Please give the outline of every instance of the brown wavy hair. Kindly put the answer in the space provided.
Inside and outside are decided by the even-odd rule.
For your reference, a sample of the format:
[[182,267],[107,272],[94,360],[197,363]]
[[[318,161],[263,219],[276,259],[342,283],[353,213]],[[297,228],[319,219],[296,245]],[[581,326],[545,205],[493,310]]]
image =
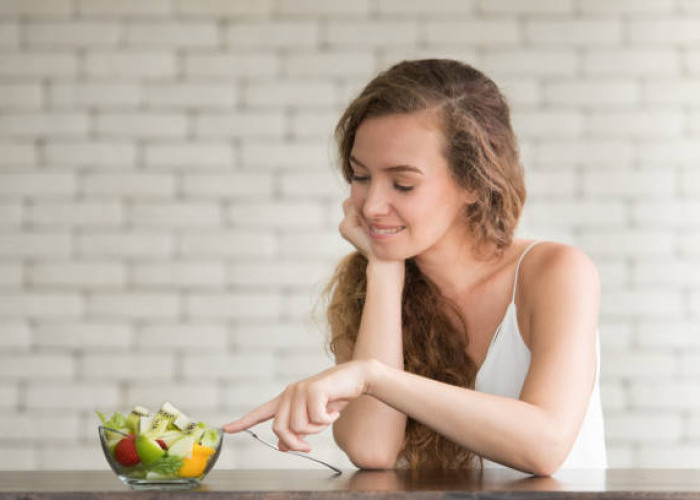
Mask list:
[[[401,62],[378,74],[349,105],[336,126],[335,133],[339,151],[341,169],[346,181],[350,182],[352,171],[349,160],[358,127],[367,118],[429,110],[436,112],[445,140],[445,154],[454,180],[477,200],[465,204],[463,218],[473,237],[475,253],[482,258],[500,255],[511,243],[526,195],[516,140],[510,122],[510,113],[506,100],[494,82],[478,70],[457,60],[427,59]],[[407,371],[457,386],[473,388],[477,371],[476,363],[467,355],[468,334],[465,321],[457,306],[443,295],[437,286],[421,272],[413,259],[407,259],[402,309],[404,366]],[[358,335],[366,291],[366,257],[354,251],[340,262],[326,290],[329,300],[327,314],[330,331],[329,349],[336,354],[342,346],[353,346]],[[474,466],[476,458],[472,452],[450,441],[419,422],[408,418],[404,444],[397,462],[412,468],[468,468]]]

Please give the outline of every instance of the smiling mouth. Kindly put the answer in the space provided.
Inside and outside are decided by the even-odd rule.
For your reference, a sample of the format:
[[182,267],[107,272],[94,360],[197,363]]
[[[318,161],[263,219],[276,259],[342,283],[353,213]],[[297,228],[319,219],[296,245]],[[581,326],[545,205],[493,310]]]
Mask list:
[[381,228],[381,229],[374,226],[370,226],[370,231],[375,234],[381,234],[379,235],[388,234],[394,234],[399,232],[406,228],[406,226],[399,226],[392,228]]

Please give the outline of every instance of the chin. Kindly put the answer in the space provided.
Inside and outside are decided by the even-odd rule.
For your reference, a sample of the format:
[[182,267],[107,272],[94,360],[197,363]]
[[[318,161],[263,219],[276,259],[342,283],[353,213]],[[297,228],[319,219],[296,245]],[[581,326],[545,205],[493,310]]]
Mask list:
[[415,254],[406,252],[405,249],[392,249],[382,248],[376,245],[372,245],[372,252],[375,256],[381,260],[396,261],[402,260],[406,260],[410,258],[415,256]]

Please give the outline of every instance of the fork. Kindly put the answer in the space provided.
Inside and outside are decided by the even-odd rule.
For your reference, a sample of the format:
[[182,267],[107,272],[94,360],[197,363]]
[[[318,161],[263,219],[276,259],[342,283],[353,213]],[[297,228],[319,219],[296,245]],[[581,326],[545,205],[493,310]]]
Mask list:
[[[342,470],[332,465],[314,457],[308,454],[296,451],[289,451],[284,453],[292,454],[315,462],[325,466],[334,471],[336,475],[342,474]],[[249,434],[255,439],[267,446],[277,451],[281,451],[279,447],[267,441],[256,434],[256,433],[249,429],[244,430]]]
[[[287,453],[295,455],[315,462],[325,466],[334,471],[336,475],[342,474],[342,470],[332,465],[305,453],[294,451],[288,451]],[[265,445],[277,451],[281,451],[277,446],[265,440],[249,429],[245,429],[245,431],[254,438]],[[127,436],[130,435],[119,430],[103,426],[103,429]]]

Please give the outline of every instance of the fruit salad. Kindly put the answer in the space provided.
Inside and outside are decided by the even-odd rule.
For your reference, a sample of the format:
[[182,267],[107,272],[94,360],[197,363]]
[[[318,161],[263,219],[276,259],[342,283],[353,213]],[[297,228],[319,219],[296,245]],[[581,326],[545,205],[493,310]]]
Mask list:
[[135,406],[127,416],[117,411],[108,419],[104,414],[97,412],[104,428],[104,437],[103,446],[111,458],[117,474],[133,478],[156,480],[186,478],[202,479],[210,461],[215,459],[220,446],[221,434],[219,429],[212,428],[201,422],[194,422],[169,402],[165,402],[156,413],[151,413],[147,408]]

